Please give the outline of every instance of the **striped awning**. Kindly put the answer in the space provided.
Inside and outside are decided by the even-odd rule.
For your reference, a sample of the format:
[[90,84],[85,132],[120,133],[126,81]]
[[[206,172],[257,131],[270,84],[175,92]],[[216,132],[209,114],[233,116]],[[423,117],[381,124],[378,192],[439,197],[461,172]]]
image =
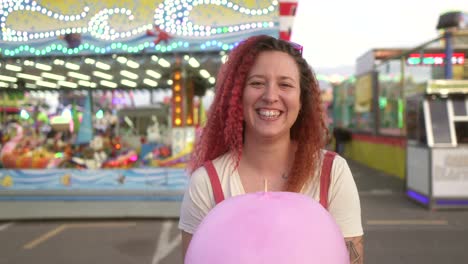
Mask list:
[[290,40],[291,34],[292,29],[296,12],[298,1],[296,0],[280,0],[279,12],[280,14],[280,38],[284,40]]

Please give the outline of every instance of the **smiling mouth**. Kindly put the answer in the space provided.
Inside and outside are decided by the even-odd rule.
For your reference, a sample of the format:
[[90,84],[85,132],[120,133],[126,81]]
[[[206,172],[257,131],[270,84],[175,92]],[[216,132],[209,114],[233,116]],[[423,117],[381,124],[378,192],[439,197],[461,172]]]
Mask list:
[[274,120],[278,118],[282,113],[282,111],[276,110],[268,110],[260,109],[256,111],[258,115],[259,115],[261,119],[270,120]]

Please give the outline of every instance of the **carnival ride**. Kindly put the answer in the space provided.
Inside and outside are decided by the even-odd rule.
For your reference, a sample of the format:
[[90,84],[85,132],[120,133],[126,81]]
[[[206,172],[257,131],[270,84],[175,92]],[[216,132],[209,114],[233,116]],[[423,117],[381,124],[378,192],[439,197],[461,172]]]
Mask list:
[[[25,1],[7,2],[0,9],[0,18],[6,22],[1,25],[0,36],[0,95],[46,93],[46,100],[56,99],[57,103],[44,113],[17,105],[18,112],[2,119],[3,143],[8,147],[1,152],[3,168],[0,172],[0,209],[3,217],[27,218],[25,214],[42,217],[77,216],[77,212],[87,216],[141,216],[166,211],[121,205],[120,210],[94,212],[81,203],[69,203],[62,213],[50,207],[49,201],[86,201],[92,208],[103,199],[123,200],[128,202],[132,199],[140,201],[181,200],[181,193],[187,182],[186,166],[200,128],[206,118],[202,98],[207,90],[214,87],[219,66],[227,60],[227,53],[246,37],[261,34],[276,36],[280,35],[280,24],[287,21],[290,26],[294,12],[283,12],[294,9],[289,3],[287,9],[281,1],[216,2],[170,1],[163,0],[128,6],[129,1],[97,1],[72,5],[59,1],[47,5],[42,1]],[[158,91],[166,91],[164,101],[169,110],[162,117],[152,112],[144,118],[125,114],[126,109],[133,108],[141,112],[142,106],[153,105]],[[13,213],[9,202],[1,203],[5,199],[24,202],[15,204]],[[28,199],[35,201],[34,210],[29,210]],[[279,19],[279,8],[288,19]],[[158,126],[151,118],[153,114],[157,115]],[[45,117],[42,122],[37,122],[39,114]],[[16,131],[17,126],[22,128],[22,135]],[[154,209],[155,202],[146,204]],[[21,154],[20,158],[13,161],[13,157]],[[143,97],[145,104],[137,103]]]

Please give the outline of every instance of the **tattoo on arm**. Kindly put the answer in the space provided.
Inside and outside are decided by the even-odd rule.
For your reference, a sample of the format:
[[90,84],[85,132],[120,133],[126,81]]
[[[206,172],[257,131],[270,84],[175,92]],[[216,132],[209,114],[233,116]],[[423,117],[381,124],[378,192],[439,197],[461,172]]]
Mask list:
[[348,250],[349,255],[351,264],[363,264],[363,237],[361,237],[363,236],[346,239],[346,246]]

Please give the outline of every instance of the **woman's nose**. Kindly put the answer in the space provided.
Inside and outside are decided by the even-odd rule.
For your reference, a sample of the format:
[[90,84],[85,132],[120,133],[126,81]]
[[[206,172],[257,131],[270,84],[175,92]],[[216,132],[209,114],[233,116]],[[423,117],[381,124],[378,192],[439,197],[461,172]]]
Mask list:
[[277,101],[278,99],[278,95],[276,87],[273,85],[267,85],[265,88],[262,98],[262,100],[263,100],[268,103],[273,103]]

